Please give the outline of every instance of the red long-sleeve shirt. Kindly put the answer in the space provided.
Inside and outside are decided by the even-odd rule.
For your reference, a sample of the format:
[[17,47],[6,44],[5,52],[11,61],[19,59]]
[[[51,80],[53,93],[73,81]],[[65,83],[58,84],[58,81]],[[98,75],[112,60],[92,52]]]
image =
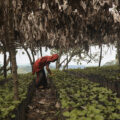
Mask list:
[[45,56],[40,58],[36,60],[33,66],[33,74],[35,74],[35,72],[38,72],[44,68],[44,66],[48,65],[49,64],[51,63],[49,62],[53,62],[57,60],[59,56],[56,54],[51,55],[53,56]]

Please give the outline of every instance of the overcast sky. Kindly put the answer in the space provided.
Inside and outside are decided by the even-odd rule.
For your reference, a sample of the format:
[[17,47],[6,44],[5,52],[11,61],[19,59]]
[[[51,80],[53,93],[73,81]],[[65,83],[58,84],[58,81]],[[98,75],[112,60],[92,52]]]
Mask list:
[[[116,48],[113,46],[112,45],[109,49],[107,46],[104,46],[103,49],[103,54],[102,65],[103,65],[107,62],[109,62],[113,60],[115,60],[116,54]],[[17,60],[17,64],[19,65],[23,65],[30,64],[29,61],[28,57],[24,51],[25,54],[23,54],[21,53],[25,50],[18,50],[17,57],[16,55]],[[86,62],[82,62],[82,65],[89,66],[98,66],[98,63],[93,62],[88,64]],[[100,50],[99,47],[91,47],[91,53],[93,53],[98,52],[99,54]],[[45,52],[45,48],[43,48],[43,56],[48,55],[50,55],[50,50],[46,51]],[[4,63],[3,62],[3,56],[4,55],[0,54],[0,64]],[[77,63],[73,61],[71,61],[69,65],[77,65]],[[40,56],[38,53],[36,56],[36,59],[40,57]]]

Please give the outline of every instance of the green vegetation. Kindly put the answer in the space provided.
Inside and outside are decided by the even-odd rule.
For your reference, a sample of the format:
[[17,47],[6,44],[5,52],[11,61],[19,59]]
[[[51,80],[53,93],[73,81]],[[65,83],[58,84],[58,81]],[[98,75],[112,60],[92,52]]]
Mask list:
[[[118,120],[120,117],[120,99],[115,96],[117,95],[110,90],[109,90],[103,87],[100,87],[98,83],[94,83],[85,78],[76,78],[75,75],[65,72],[56,71],[55,74],[55,76],[53,77],[59,96],[59,97],[61,104],[63,115],[64,116],[66,120]],[[90,70],[93,68],[89,69]]]
[[0,120],[2,119],[9,120],[10,118],[14,118],[15,116],[15,114],[13,114],[13,111],[19,104],[20,103],[26,98],[28,87],[33,80],[33,76],[30,74],[22,74],[24,75],[20,75],[18,76],[19,84],[19,96],[20,100],[18,101],[14,101],[13,96],[14,98],[13,87],[13,82],[11,78],[13,77],[9,76],[9,80],[10,78],[10,80],[3,85],[0,86]]
[[[91,82],[89,79],[93,79],[95,77],[96,80],[103,80],[115,82],[120,80],[119,67],[115,66],[110,66],[112,67],[101,67],[103,68],[94,67],[83,69],[75,69],[67,71],[59,71],[53,70],[54,74],[52,78],[57,90],[59,97],[59,98],[61,105],[62,114],[65,120],[119,120],[120,116],[120,99],[116,97],[116,93],[114,93],[106,88],[100,86],[100,84]],[[14,98],[12,77],[10,74],[8,77],[8,81],[4,83],[6,84],[0,85],[0,120],[8,120],[15,117],[14,111],[21,102],[26,99],[27,94],[29,85],[33,81],[34,77],[30,74],[22,74],[18,76],[19,84],[19,96],[20,100],[18,101],[14,101],[13,96]],[[1,75],[0,79],[4,81],[4,79]]]
[[[5,81],[5,79],[3,75],[1,75],[0,78],[0,82],[3,81]],[[9,75],[8,75],[6,80],[8,80],[12,79],[12,77],[10,73]]]
[[83,69],[73,69],[69,70],[69,73],[76,74],[76,75],[80,75],[81,76],[82,75],[86,77],[91,77],[96,76],[96,78],[100,78],[101,80],[104,79],[111,81],[120,81],[120,67],[118,66],[106,66],[102,67],[90,67]]

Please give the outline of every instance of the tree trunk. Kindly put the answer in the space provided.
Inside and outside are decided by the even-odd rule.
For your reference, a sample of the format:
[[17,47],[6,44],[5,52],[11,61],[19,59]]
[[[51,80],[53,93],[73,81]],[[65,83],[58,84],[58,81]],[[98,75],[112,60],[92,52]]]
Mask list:
[[62,50],[59,50],[59,54],[58,52],[59,56],[59,57],[57,61],[56,62],[56,69],[59,70],[61,66],[60,61],[62,54]]
[[73,49],[71,54],[69,58],[68,59],[68,54],[67,57],[67,61],[63,68],[64,71],[66,67],[67,68],[70,61],[71,61],[75,54],[75,49]]
[[40,54],[42,58],[42,47],[40,45]]
[[68,71],[68,53],[67,55],[67,67],[66,67]]
[[33,67],[33,62],[29,52],[28,51],[27,49],[24,45],[22,46],[25,51],[27,54],[30,61],[30,62],[32,69],[33,69],[32,65]]
[[35,60],[34,52],[31,50],[33,61],[34,64]]
[[16,51],[14,45],[11,44],[10,51],[11,56],[12,70],[13,83],[14,87],[13,86],[14,94],[14,99],[17,100],[19,99],[18,94],[18,79],[17,70],[16,57]]
[[117,52],[118,62],[119,67],[120,65],[120,40],[117,40]]
[[[0,68],[0,73],[1,75],[4,75],[4,65]],[[10,60],[10,58],[7,59],[5,64],[6,64],[6,67],[8,66]],[[10,68],[6,68],[6,73],[7,73],[7,71],[9,71],[10,70]],[[6,74],[7,75],[7,74]],[[6,76],[7,77],[7,76]]]
[[[7,51],[6,48],[8,48],[7,43],[8,42],[6,42],[8,38],[7,34],[8,30],[8,24],[7,26],[8,21],[7,23],[8,18],[8,14],[7,16],[3,18],[4,22],[4,34],[5,38],[3,42],[3,47],[4,51],[3,49],[4,55],[4,66],[3,64],[4,69],[3,72],[5,80],[7,78],[7,74],[6,65],[7,67],[6,58],[7,60],[6,51]],[[4,9],[5,7],[4,1],[3,0],[2,3]]]
[[72,59],[73,55],[74,56],[73,53],[67,61],[63,68],[64,71],[65,69],[68,65],[69,63]]
[[60,57],[56,62],[56,69],[59,70],[60,68]]
[[9,0],[9,13],[8,11],[9,18],[8,23],[9,21],[8,28],[9,26],[8,36],[9,40],[8,38],[9,50],[11,56],[12,70],[13,84],[14,87],[13,88],[14,94],[14,98],[15,100],[19,100],[18,93],[18,78],[17,71],[16,56],[16,51],[14,41],[15,43],[14,34],[14,13],[13,9],[12,0]]
[[102,56],[102,44],[100,48],[100,52],[99,63],[99,68],[101,66]]
[[6,80],[7,76],[7,70],[6,67],[7,69],[6,58],[7,60],[6,51],[6,46],[4,49],[4,77]]
[[11,55],[9,51],[10,64],[10,71],[12,75],[12,64]]

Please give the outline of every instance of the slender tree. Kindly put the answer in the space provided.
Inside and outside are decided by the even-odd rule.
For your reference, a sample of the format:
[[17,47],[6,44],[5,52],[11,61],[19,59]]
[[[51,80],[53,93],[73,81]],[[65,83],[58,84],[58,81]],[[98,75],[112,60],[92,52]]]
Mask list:
[[43,56],[42,53],[42,47],[40,45],[40,52],[41,58]]
[[7,76],[7,66],[6,62],[7,58],[6,51],[6,47],[4,45],[4,77],[6,80]]
[[102,45],[100,46],[100,50],[99,63],[99,68],[101,66],[102,56]]
[[5,21],[9,23],[8,26],[9,31],[8,32],[8,37],[9,35],[8,39],[9,37],[8,41],[9,47],[9,52],[11,56],[12,71],[13,82],[14,88],[13,86],[14,95],[14,99],[17,100],[19,99],[18,94],[19,96],[18,89],[18,78],[17,71],[16,56],[16,48],[14,42],[15,44],[15,40],[14,36],[15,38],[14,33],[14,12],[13,7],[14,9],[12,1],[10,0],[7,2],[9,3],[8,14],[8,21]]
[[120,40],[118,38],[117,43],[117,52],[118,64],[120,67]]

